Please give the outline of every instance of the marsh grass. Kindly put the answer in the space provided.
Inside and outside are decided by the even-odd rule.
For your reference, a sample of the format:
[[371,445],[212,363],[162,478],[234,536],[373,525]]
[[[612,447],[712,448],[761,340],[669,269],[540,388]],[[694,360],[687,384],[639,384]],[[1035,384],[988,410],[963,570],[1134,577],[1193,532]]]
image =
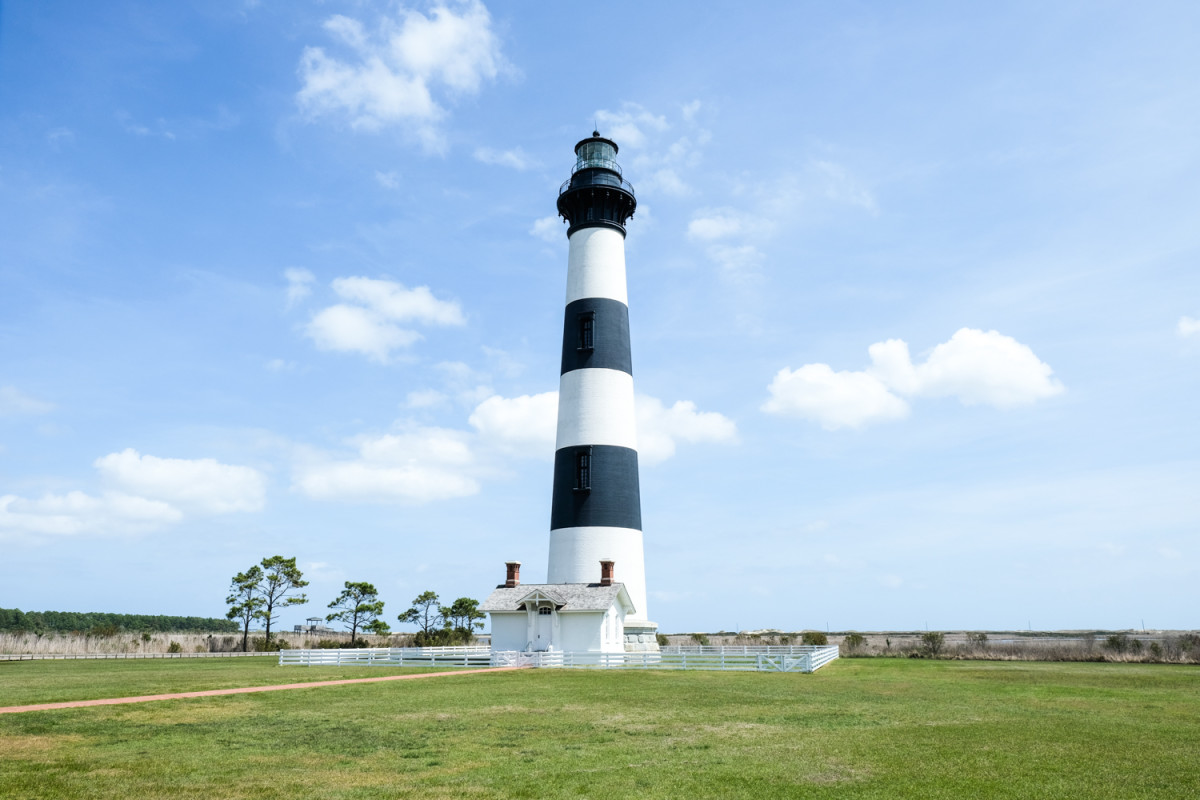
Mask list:
[[[746,798],[1191,798],[1200,794],[1194,754],[1200,751],[1200,695],[1194,668],[1163,665],[1073,663],[1065,664],[843,658],[814,674],[539,670],[0,716],[0,797],[144,799],[174,795],[213,798],[533,797]],[[216,683],[223,668],[235,679],[275,672],[271,682],[295,681],[311,668],[262,668],[245,660],[192,662],[105,662],[104,689],[121,695],[148,682],[185,682],[192,670],[198,683]],[[33,696],[87,672],[94,662],[29,662],[0,668],[0,687],[41,684]]]

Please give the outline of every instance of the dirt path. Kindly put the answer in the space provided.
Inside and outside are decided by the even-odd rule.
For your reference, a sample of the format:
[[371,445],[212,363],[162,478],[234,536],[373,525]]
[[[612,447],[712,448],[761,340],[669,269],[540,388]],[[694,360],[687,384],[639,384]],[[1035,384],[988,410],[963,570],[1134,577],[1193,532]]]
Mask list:
[[476,669],[459,669],[452,671],[432,673],[422,673],[354,679],[331,680],[286,684],[140,696],[38,704],[19,706],[0,707],[0,714],[106,705],[115,705],[165,700],[228,695],[285,690],[312,688],[328,686],[430,678],[518,670],[526,667],[492,667]]

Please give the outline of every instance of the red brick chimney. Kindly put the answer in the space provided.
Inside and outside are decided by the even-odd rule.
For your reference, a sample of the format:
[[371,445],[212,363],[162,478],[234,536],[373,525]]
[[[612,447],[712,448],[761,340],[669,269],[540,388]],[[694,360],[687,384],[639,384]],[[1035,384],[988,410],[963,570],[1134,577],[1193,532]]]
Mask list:
[[517,561],[506,562],[506,573],[505,588],[514,588],[518,586],[520,582],[519,577],[521,562]]
[[614,566],[615,562],[611,560],[600,560],[601,571],[600,586],[611,586],[614,581]]

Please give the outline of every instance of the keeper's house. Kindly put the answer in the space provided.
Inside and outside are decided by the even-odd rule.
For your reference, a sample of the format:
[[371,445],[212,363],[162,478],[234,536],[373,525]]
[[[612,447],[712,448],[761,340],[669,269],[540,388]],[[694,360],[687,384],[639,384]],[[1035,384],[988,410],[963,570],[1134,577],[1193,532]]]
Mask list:
[[478,610],[489,613],[491,624],[491,647],[493,651],[519,651],[626,652],[624,620],[636,612],[624,584],[613,581],[613,561],[601,561],[599,583],[566,583],[521,585],[519,579],[520,562],[507,562],[506,582],[494,590]]

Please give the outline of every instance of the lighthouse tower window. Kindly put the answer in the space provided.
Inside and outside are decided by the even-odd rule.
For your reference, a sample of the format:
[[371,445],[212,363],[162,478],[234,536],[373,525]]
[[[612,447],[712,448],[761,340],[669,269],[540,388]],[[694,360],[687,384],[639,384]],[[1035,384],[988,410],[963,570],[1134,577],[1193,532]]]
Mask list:
[[575,466],[575,491],[587,491],[591,488],[590,484],[591,468],[590,460],[591,456],[590,448],[576,451]]
[[594,349],[594,337],[595,311],[580,314],[578,320],[578,349],[589,351]]

